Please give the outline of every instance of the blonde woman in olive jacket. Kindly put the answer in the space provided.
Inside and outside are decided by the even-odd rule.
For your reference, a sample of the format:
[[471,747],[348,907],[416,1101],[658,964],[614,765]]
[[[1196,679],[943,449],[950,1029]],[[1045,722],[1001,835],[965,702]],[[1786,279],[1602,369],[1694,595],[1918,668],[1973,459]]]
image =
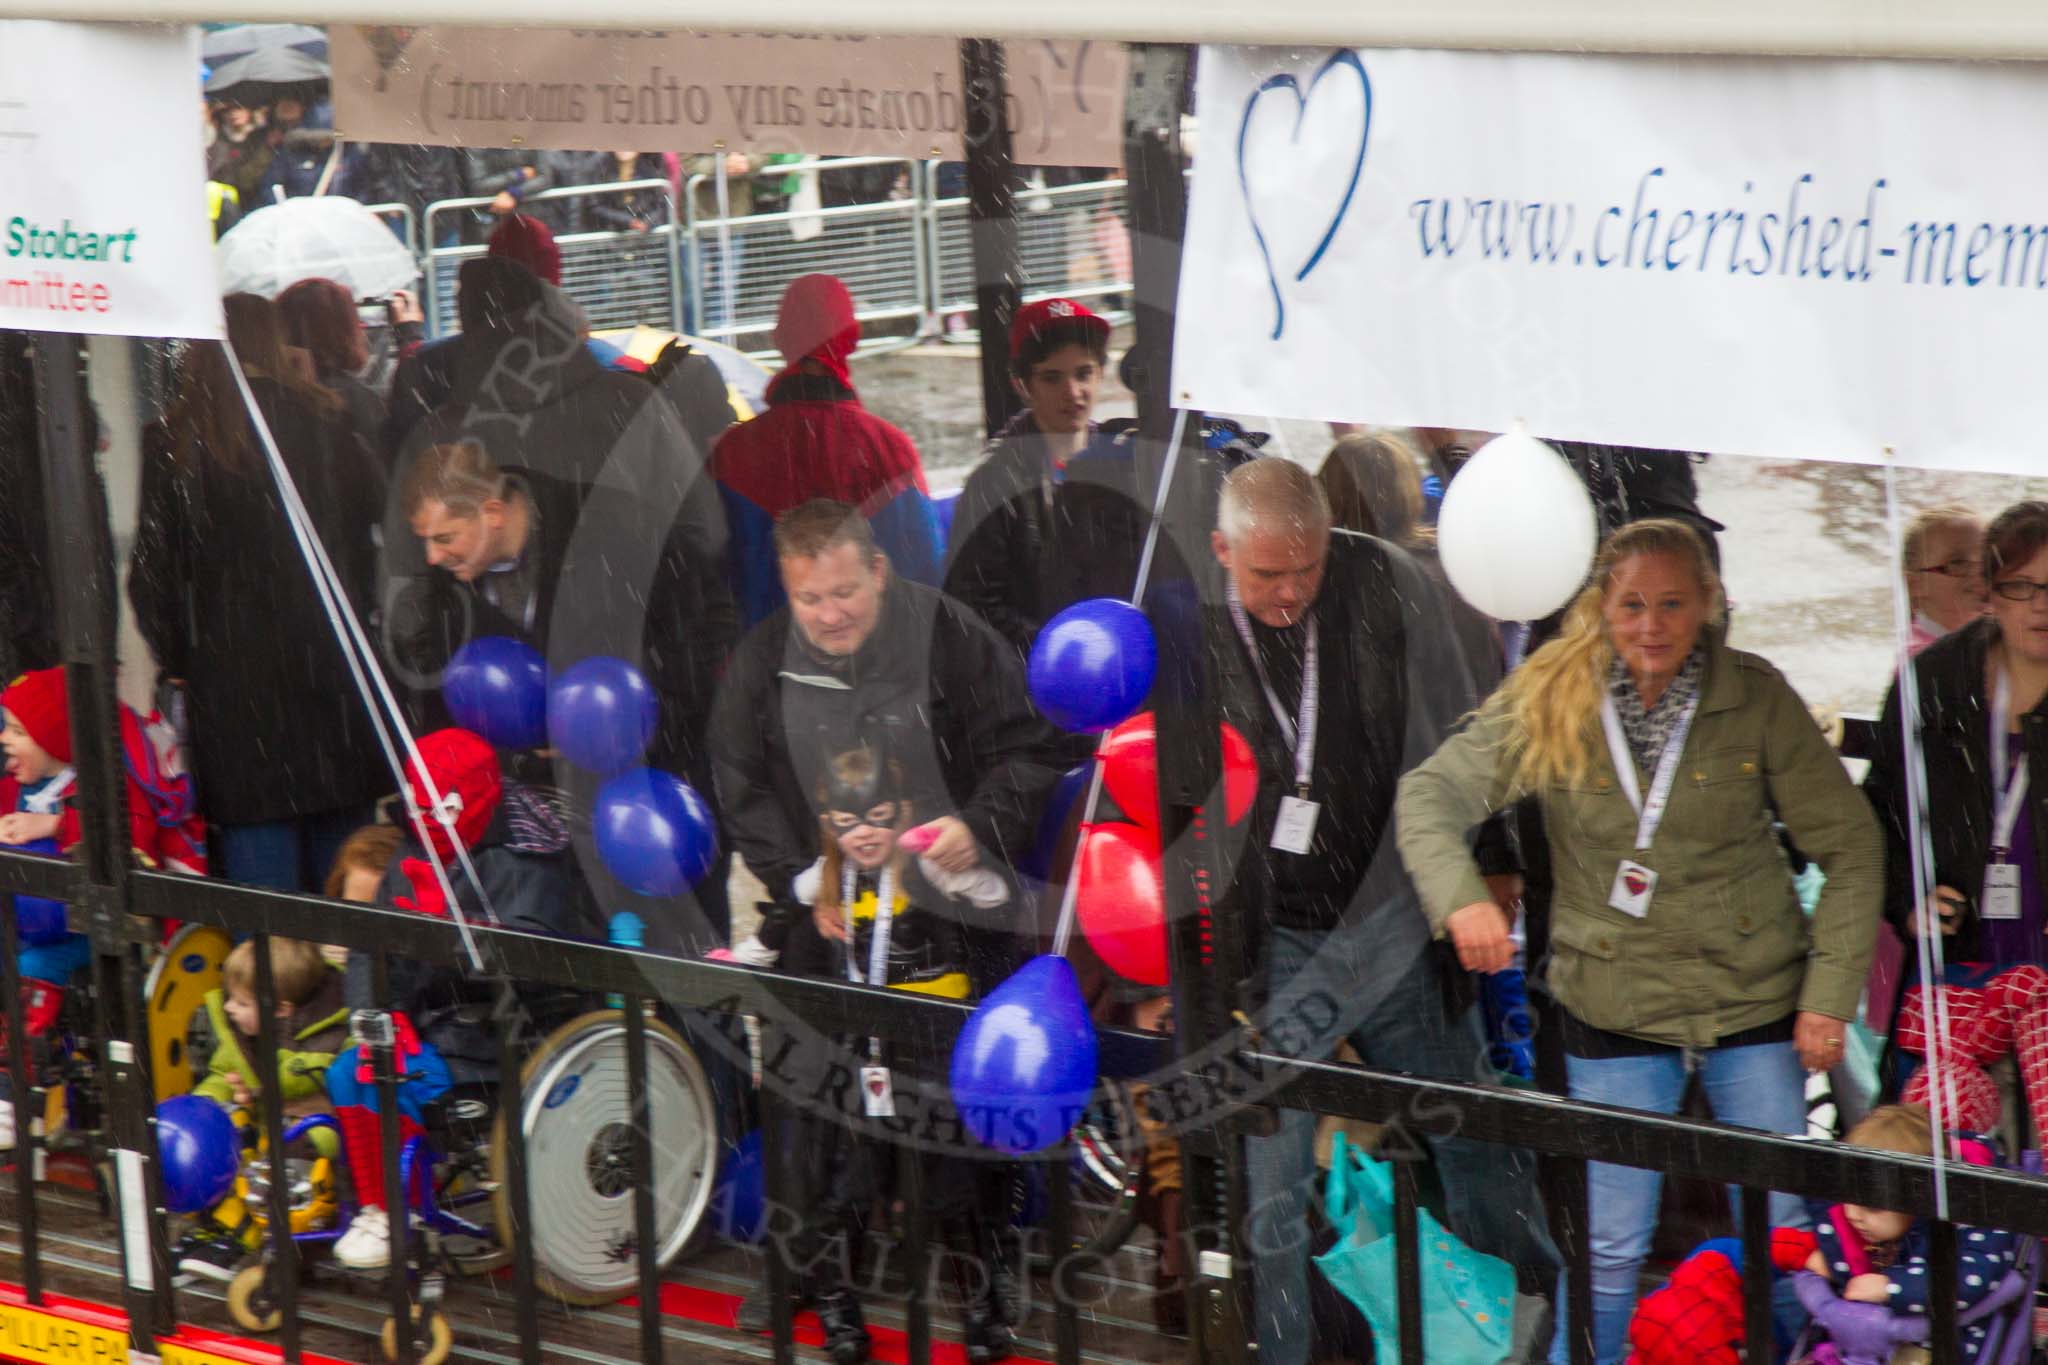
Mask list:
[[[1701,537],[1678,521],[1632,522],[1609,538],[1559,637],[1528,659],[1462,731],[1401,782],[1396,811],[1398,845],[1436,934],[1450,938],[1467,970],[1497,972],[1511,962],[1510,928],[1467,851],[1467,833],[1490,814],[1530,794],[1541,801],[1555,874],[1547,984],[1561,1009],[1572,1097],[1672,1114],[1683,1092],[1688,1051],[1696,1057],[1713,1111],[1721,1121],[1788,1134],[1804,1130],[1803,1072],[1838,1062],[1868,966],[1883,895],[1883,843],[1874,817],[1793,689],[1767,661],[1725,646],[1721,587]],[[1661,1176],[1653,1171],[1595,1163],[1589,1170],[1595,1360],[1621,1359],[1640,1266],[1654,1230]],[[1772,816],[1828,878],[1812,922],[1803,914]],[[1773,1224],[1803,1223],[1798,1200],[1773,1195]],[[1552,1357],[1564,1361],[1562,1323]]]

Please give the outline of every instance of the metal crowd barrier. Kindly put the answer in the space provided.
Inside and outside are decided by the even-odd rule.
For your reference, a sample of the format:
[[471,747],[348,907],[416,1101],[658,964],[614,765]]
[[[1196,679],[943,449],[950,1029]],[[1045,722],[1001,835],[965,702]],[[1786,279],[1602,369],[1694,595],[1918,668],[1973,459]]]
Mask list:
[[[911,197],[798,212],[788,211],[720,220],[698,218],[695,209],[700,193],[709,195],[714,178],[700,174],[690,178],[684,195],[693,258],[689,281],[692,333],[745,348],[741,338],[771,331],[783,291],[797,276],[822,271],[839,276],[853,297],[856,317],[864,323],[907,318],[922,319],[929,311],[928,264],[920,237],[924,181],[919,163],[902,159],[865,157],[795,163],[770,169],[769,176],[856,171],[899,166],[911,185]],[[734,262],[730,318],[722,262],[728,249]]]
[[392,226],[409,253],[418,259],[420,253],[419,248],[418,227],[414,213],[410,206],[400,203],[381,203],[364,206],[372,213]]
[[[1125,216],[1126,181],[1119,179],[1047,188],[1028,186],[1016,193],[1018,236],[1024,271],[1024,300],[1061,296],[1110,300],[1119,306],[1132,290],[1129,234]],[[966,196],[930,200],[926,206],[927,251],[933,281],[932,310],[937,314],[972,313],[975,308],[975,275]],[[1119,307],[1104,307],[1105,314],[1120,313]]]
[[[642,322],[682,330],[683,272],[673,191],[667,180],[657,178],[554,189],[525,197],[520,210],[535,214],[553,230],[562,256],[562,289],[583,308],[593,331],[629,327]],[[425,308],[429,335],[438,336],[456,329],[456,289],[462,262],[485,254],[485,242],[496,221],[488,212],[493,196],[438,201],[425,212],[427,242]],[[646,230],[584,230],[584,213],[589,204],[609,198],[651,193],[659,195],[662,217]],[[455,245],[438,245],[452,233]]]
[[[522,207],[560,222],[564,290],[585,309],[594,330],[622,328],[644,323],[717,340],[765,356],[781,295],[791,280],[813,271],[838,275],[854,297],[856,317],[871,329],[862,350],[884,349],[943,332],[946,319],[975,310],[973,267],[966,198],[937,196],[937,162],[865,157],[812,160],[771,168],[766,178],[901,168],[910,196],[801,212],[790,210],[733,217],[698,216],[696,205],[711,194],[713,176],[693,175],[685,184],[680,218],[669,183],[660,179],[556,189],[527,197]],[[1061,295],[1102,301],[1101,312],[1120,319],[1131,288],[1130,247],[1124,209],[1125,181],[1117,179],[1019,192],[1017,217],[1027,300]],[[463,261],[482,254],[490,226],[488,196],[440,201],[425,209],[424,303],[430,336],[455,330],[457,277]],[[661,194],[668,219],[647,232],[581,230],[583,206],[595,198],[642,191]],[[407,241],[418,252],[418,235],[404,206],[386,205],[375,211],[404,216]],[[724,263],[729,253],[734,266],[728,292]]]

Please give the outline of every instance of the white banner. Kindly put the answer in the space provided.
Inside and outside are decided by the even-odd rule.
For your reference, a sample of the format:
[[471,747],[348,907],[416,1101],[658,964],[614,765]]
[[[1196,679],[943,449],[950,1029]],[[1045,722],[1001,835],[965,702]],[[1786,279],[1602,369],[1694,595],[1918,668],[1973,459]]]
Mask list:
[[[963,99],[960,47],[955,39],[733,34],[334,25],[330,30],[337,126],[353,139],[480,147],[525,146],[571,150],[708,152],[714,150],[959,159],[977,121]],[[1016,160],[1028,165],[1120,166],[1127,49],[1118,43],[1029,41],[1008,44],[1008,116]]]
[[222,325],[206,202],[198,43],[194,29],[0,20],[0,328],[114,335],[220,337]]
[[1174,379],[1178,402],[1205,409],[1275,416],[1505,430],[1518,420],[1541,436],[1797,458],[1909,464],[2036,473],[2048,467],[2048,165],[2037,145],[2048,124],[2048,68],[2033,65],[1205,48],[1199,88],[1201,142],[1180,292]]

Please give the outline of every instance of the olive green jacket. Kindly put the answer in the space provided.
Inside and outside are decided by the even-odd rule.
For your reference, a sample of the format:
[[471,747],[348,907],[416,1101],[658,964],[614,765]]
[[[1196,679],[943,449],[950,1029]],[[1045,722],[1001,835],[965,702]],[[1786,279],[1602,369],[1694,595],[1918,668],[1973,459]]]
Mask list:
[[[1588,718],[1588,768],[1578,783],[1552,785],[1539,792],[1555,876],[1547,983],[1560,1004],[1586,1025],[1660,1043],[1708,1047],[1727,1035],[1780,1021],[1796,1009],[1848,1020],[1856,1014],[1884,898],[1884,850],[1875,816],[1791,687],[1769,662],[1711,638],[1699,705],[1665,817],[1647,852],[1634,852],[1637,815],[1620,786],[1596,715]],[[1396,812],[1398,846],[1436,934],[1457,909],[1491,898],[1467,848],[1467,833],[1489,814],[1528,794],[1513,788],[1504,755],[1513,721],[1496,699],[1400,783]],[[1826,884],[1810,925],[1798,901],[1786,855],[1771,826],[1774,811],[1802,852],[1826,873]],[[1646,916],[1638,920],[1609,906],[1618,863],[1631,856],[1659,875]]]

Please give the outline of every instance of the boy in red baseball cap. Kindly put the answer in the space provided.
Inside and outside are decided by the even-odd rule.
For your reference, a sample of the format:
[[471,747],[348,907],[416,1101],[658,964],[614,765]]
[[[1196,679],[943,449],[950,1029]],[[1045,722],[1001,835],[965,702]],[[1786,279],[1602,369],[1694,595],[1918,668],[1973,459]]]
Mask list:
[[972,608],[1026,656],[1038,632],[1056,612],[1085,597],[1129,594],[1144,527],[1142,515],[1133,515],[1135,479],[1127,446],[1098,438],[1093,413],[1108,359],[1109,322],[1075,300],[1058,298],[1025,303],[1014,315],[1010,330],[1011,383],[1026,406],[991,441],[984,457],[965,483],[953,520],[946,591]]

